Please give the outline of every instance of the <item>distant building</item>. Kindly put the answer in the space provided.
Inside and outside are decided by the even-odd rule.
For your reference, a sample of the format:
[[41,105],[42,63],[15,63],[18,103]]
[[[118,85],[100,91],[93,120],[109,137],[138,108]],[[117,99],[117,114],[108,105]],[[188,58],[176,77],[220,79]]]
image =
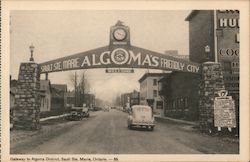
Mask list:
[[163,115],[163,100],[159,95],[158,82],[163,75],[164,77],[164,74],[162,73],[146,73],[139,79],[140,87],[140,104],[145,105],[149,105],[152,109],[154,113]]
[[51,110],[51,85],[49,80],[40,80],[40,92],[41,102],[40,111],[42,112],[46,112]]
[[139,105],[140,103],[140,92],[139,92],[135,90],[134,91],[130,93],[130,104],[131,106],[135,105]]
[[67,105],[75,105],[75,91],[68,91],[67,94]]
[[84,94],[84,98],[83,103],[87,105],[86,106],[92,109],[94,106],[95,108],[95,95],[93,94]]
[[140,92],[139,92],[135,90],[134,91],[127,93],[125,93],[121,94],[121,105],[124,109],[129,108],[134,105],[139,105],[140,103]]
[[121,94],[121,106],[124,108],[122,109],[126,109],[126,108],[131,106],[130,103],[130,93],[125,93]]
[[52,90],[51,107],[51,111],[59,113],[64,112],[66,108],[67,100],[67,85],[65,84],[51,84]]
[[102,108],[105,104],[105,101],[101,99],[97,98],[95,98],[95,106],[98,107]]
[[[95,106],[96,106],[96,102],[95,95],[93,94],[85,93],[84,95],[82,94],[76,98],[76,101],[75,98],[75,91],[68,91],[67,94],[67,104],[70,105],[75,105],[75,102],[77,102],[77,106],[83,106],[84,103],[87,107],[92,108]],[[104,106],[104,105],[98,103],[99,105],[97,106]],[[79,92],[78,95],[80,95]]]

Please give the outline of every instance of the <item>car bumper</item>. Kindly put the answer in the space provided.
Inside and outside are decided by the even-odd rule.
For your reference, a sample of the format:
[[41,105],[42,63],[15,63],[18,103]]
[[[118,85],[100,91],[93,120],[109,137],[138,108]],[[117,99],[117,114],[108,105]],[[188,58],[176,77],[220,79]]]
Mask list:
[[132,126],[149,126],[154,127],[156,125],[152,123],[131,123]]

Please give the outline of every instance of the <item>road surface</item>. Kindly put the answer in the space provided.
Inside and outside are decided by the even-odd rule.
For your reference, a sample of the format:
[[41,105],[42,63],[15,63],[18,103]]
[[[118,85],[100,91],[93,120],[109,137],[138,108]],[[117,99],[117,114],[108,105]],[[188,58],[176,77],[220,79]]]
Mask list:
[[201,154],[230,153],[228,154],[238,153],[239,149],[238,143],[223,140],[219,137],[214,137],[202,134],[196,129],[189,125],[173,123],[157,122],[154,131],[149,131],[142,129],[129,130],[127,127],[127,113],[112,109],[108,112],[99,111],[91,113],[89,118],[87,118],[81,121],[62,121],[59,126],[52,125],[53,129],[44,133],[39,133],[16,144],[11,141],[11,148],[10,150],[12,154]]

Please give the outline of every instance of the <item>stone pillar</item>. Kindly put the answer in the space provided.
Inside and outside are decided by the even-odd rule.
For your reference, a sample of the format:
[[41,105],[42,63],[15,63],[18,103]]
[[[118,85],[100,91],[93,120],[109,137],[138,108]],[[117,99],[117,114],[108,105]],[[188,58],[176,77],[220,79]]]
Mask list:
[[223,90],[225,90],[225,87],[223,77],[222,68],[220,63],[210,62],[206,62],[202,64],[202,74],[200,86],[199,95],[199,115],[200,127],[201,131],[206,132],[211,132],[214,128],[214,101],[215,97],[218,97],[218,91]]
[[38,70],[38,64],[33,62],[30,62],[26,63],[21,63],[20,67],[19,72],[17,87],[17,92],[15,96],[15,104],[16,106],[14,110],[14,128],[17,129],[33,130],[41,128],[39,122],[40,118],[40,98],[39,94],[40,86],[40,74]]

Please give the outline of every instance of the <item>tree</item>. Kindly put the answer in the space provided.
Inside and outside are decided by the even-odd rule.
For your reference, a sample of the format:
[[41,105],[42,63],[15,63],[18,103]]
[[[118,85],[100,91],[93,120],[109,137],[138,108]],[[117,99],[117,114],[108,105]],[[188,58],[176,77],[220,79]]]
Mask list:
[[78,76],[77,72],[73,73],[70,74],[69,79],[71,84],[73,85],[75,94],[75,106],[82,106],[84,102],[84,96],[87,91],[89,91],[90,86],[85,76],[85,72],[87,71],[85,71],[81,72]]
[[74,103],[76,107],[77,103],[77,82],[78,78],[76,70],[75,73],[70,73],[69,78],[69,80],[71,84],[74,88],[74,94],[75,92],[74,98],[75,102]]

